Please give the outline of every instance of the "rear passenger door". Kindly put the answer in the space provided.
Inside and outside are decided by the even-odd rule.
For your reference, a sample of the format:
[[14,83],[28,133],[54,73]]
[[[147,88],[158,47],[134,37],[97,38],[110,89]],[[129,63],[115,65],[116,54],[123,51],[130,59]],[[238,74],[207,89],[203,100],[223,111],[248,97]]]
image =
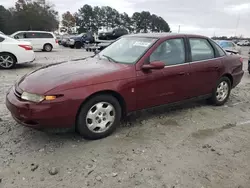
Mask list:
[[222,58],[218,55],[218,51],[217,51],[209,40],[204,38],[189,38],[190,54],[190,75],[192,86],[191,88],[194,88],[191,94],[193,98],[194,97],[195,97],[212,93],[213,88],[215,87],[218,80],[220,78],[223,67],[222,64]]
[[34,50],[39,50],[43,48],[40,47],[39,40],[39,34],[35,32],[28,32],[26,33],[26,37],[28,40],[27,41],[31,42],[32,46],[33,46]]

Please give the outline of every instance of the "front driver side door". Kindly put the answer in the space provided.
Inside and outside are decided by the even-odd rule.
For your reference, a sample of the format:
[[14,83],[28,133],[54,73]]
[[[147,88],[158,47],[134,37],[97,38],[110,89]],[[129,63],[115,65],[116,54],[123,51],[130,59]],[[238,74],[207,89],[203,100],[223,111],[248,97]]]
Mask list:
[[165,63],[165,68],[158,70],[153,70],[145,71],[141,70],[137,71],[136,85],[137,93],[137,108],[140,109],[171,103],[183,100],[189,98],[189,88],[191,84],[189,76],[190,69],[190,65],[187,61],[186,54],[185,42],[184,38],[174,38],[163,41],[149,57],[149,62],[160,61]]

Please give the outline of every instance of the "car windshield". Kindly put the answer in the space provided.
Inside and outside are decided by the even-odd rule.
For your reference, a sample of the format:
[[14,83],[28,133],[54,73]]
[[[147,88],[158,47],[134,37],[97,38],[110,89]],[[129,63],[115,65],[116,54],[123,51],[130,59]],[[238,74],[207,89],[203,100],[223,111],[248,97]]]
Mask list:
[[157,39],[153,38],[133,37],[122,37],[101,51],[98,55],[101,58],[105,58],[109,60],[114,61],[118,63],[132,64],[136,63],[141,56],[155,43]]
[[230,43],[225,41],[220,41],[219,44],[222,48],[225,48],[230,47]]

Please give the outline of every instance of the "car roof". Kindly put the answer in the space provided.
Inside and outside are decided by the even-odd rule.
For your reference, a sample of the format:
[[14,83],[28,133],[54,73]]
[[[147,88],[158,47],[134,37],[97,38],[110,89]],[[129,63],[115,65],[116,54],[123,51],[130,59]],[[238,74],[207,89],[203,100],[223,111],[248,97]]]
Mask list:
[[139,37],[154,38],[158,38],[158,39],[162,38],[173,37],[184,36],[193,37],[204,38],[208,38],[208,37],[200,35],[192,34],[176,33],[163,32],[161,33],[143,33],[131,34],[125,35],[123,36],[135,37]]
[[27,31],[18,31],[14,33],[21,32],[29,32],[27,33],[31,32],[35,32],[44,33],[48,33],[53,34],[53,32],[45,31],[40,31],[34,30],[31,30]]

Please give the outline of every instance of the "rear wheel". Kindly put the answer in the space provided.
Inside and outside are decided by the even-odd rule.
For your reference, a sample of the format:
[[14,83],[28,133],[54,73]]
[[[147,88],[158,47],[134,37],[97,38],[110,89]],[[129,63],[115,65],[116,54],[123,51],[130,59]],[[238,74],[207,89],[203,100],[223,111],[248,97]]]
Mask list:
[[16,64],[17,60],[16,59],[12,54],[6,53],[0,53],[0,67],[4,69],[9,69],[13,68]]
[[226,103],[230,95],[231,89],[232,85],[231,87],[231,82],[229,78],[227,77],[222,77],[218,82],[216,87],[213,92],[212,96],[211,101],[214,105],[220,106]]
[[121,107],[117,99],[109,95],[97,95],[89,100],[84,104],[82,106],[80,110],[79,114],[77,118],[77,127],[76,127],[78,131],[84,138],[94,140],[96,139],[100,139],[108,136],[112,133],[113,133],[117,126],[119,125],[121,116]]
[[53,47],[52,46],[51,44],[45,44],[43,50],[47,52],[51,52]]

